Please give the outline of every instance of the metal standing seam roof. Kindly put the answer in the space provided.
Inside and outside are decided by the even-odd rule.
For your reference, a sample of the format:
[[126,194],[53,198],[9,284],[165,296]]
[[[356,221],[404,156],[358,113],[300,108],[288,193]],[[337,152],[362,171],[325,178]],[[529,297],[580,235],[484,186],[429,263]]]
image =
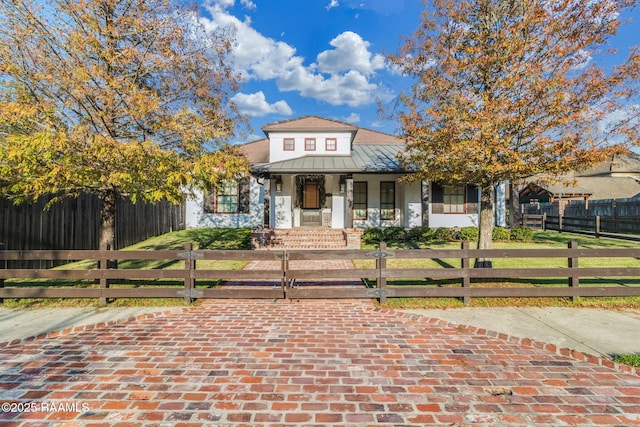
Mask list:
[[395,172],[400,173],[405,171],[398,160],[397,156],[404,147],[397,144],[378,144],[376,145],[354,145],[351,156],[333,156],[309,155],[302,157],[254,166],[253,170],[257,172],[286,173],[323,173],[338,172],[342,173],[353,172]]

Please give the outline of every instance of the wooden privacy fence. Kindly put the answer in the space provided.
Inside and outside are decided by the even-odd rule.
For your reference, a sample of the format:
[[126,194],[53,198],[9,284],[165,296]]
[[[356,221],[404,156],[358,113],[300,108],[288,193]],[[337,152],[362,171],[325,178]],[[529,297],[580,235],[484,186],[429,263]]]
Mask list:
[[[97,249],[99,245],[100,211],[101,203],[97,196],[84,193],[75,198],[67,198],[46,208],[53,196],[40,197],[36,202],[14,205],[10,200],[0,197],[0,250],[22,249],[26,250],[85,249]],[[156,203],[138,202],[134,204],[128,198],[119,197],[116,202],[116,213],[115,242],[116,248],[125,247],[154,236],[185,228],[185,205],[173,205],[164,200]],[[48,268],[62,264],[51,259],[43,259],[39,262],[19,263],[15,262],[7,263],[10,268]],[[6,263],[0,263],[1,268]]]
[[[100,298],[103,303],[113,298],[184,298],[187,302],[202,298],[268,298],[272,299],[337,298],[376,298],[382,301],[391,297],[462,297],[467,304],[472,297],[585,297],[640,296],[640,260],[637,267],[579,267],[580,258],[604,258],[611,261],[615,258],[640,258],[640,248],[582,249],[574,241],[565,249],[496,249],[484,250],[470,249],[466,241],[460,249],[388,250],[384,244],[377,250],[296,250],[286,251],[194,250],[190,244],[181,250],[133,251],[0,251],[0,260],[92,260],[95,268],[79,269],[0,269],[0,302],[4,298]],[[472,267],[475,258],[491,258],[495,261],[502,258],[535,259],[564,259],[562,267],[534,267],[478,269]],[[525,278],[566,278],[566,286],[498,287],[481,286],[489,280],[522,279]],[[145,269],[141,268],[107,269],[108,259],[144,261],[165,260],[169,268]],[[368,260],[366,268],[350,269],[310,269],[314,262],[345,259]],[[255,270],[214,269],[217,261],[268,261],[265,267]],[[620,286],[580,286],[580,278],[622,277]],[[370,286],[331,286],[335,281],[343,284],[345,280],[359,281]],[[399,285],[399,279],[411,279],[411,285]],[[436,266],[419,266],[433,259]]]
[[640,219],[628,218],[612,218],[596,216],[594,217],[581,217],[557,216],[544,214],[540,215],[527,215],[523,216],[523,225],[544,230],[548,230],[574,232],[589,234],[599,237],[601,236],[622,237],[627,236],[640,238]]

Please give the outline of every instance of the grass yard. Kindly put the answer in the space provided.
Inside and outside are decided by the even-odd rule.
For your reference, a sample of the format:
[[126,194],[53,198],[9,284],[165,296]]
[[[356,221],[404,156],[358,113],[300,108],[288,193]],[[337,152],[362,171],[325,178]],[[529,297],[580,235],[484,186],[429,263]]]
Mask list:
[[[250,229],[190,229],[169,233],[151,238],[126,248],[123,250],[180,250],[188,243],[193,243],[195,249],[230,250],[239,250],[250,249]],[[51,299],[11,299],[5,298],[2,307],[11,308],[67,307],[88,306],[98,306],[98,299],[55,298]],[[184,268],[184,260],[121,260],[118,264],[118,269],[173,269],[178,270]],[[120,298],[111,302],[109,306],[186,306],[182,298]],[[111,284],[112,288],[170,287],[183,288],[183,282],[179,280],[166,279],[146,280],[135,280]],[[205,260],[197,262],[197,268],[201,269],[222,270],[240,270],[246,265],[246,261],[234,260]],[[69,281],[48,279],[49,286],[91,288],[100,287],[92,281]],[[84,270],[97,268],[97,262],[92,260],[85,260],[67,264],[56,268],[60,270]],[[22,287],[41,286],[44,280],[24,279],[10,279],[5,281],[5,287]],[[199,281],[198,285],[202,287],[218,285],[215,281],[209,282]]]
[[636,367],[640,367],[640,354],[623,354],[619,355],[616,355],[613,359],[614,361],[618,363],[622,363],[627,365]]
[[[575,302],[570,298],[471,298],[471,307],[532,306],[544,306],[616,308],[640,308],[640,297],[610,297],[608,298],[581,298]],[[581,248],[638,248],[638,243],[628,241],[608,239],[598,239],[587,236],[553,232],[541,232],[534,232],[533,242],[493,242],[494,249],[567,248],[569,241],[576,241]],[[538,277],[536,278],[493,279],[473,279],[471,287],[567,287],[567,278]],[[493,258],[493,268],[561,268],[567,266],[567,258]],[[388,298],[386,306],[398,308],[455,308],[464,306],[461,300],[456,298]],[[460,259],[403,259],[392,258],[387,260],[388,268],[454,268],[460,265]],[[388,279],[389,287],[423,287],[460,286],[460,279],[416,278],[405,278],[401,279]],[[630,258],[580,258],[579,267],[640,267],[640,259]],[[580,286],[640,286],[640,277],[594,277],[580,279]],[[460,242],[432,242],[428,244],[400,244],[388,245],[389,249],[460,249]],[[375,260],[354,260],[357,269],[374,268]],[[366,245],[366,248],[374,249],[375,245]],[[475,242],[470,242],[470,247],[475,248]]]

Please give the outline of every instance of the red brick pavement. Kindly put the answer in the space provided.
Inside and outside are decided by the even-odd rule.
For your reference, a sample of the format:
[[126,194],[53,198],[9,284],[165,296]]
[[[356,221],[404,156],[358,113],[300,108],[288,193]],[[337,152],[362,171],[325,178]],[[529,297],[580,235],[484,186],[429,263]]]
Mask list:
[[[634,371],[597,358],[557,350],[553,347],[476,329],[449,325],[443,321],[376,308],[370,303],[351,301],[303,301],[298,303],[263,301],[209,301],[195,307],[110,325],[101,325],[0,345],[0,401],[4,403],[0,425],[43,426],[58,422],[65,426],[188,426],[369,425],[548,426],[571,425],[640,425],[640,376]],[[7,403],[14,409],[28,407],[36,412],[6,413]]]

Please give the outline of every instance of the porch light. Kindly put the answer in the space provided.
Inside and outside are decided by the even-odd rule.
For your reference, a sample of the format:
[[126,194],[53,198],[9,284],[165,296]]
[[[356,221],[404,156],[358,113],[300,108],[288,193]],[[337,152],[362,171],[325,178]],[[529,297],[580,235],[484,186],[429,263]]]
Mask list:
[[339,181],[339,192],[344,193],[346,190],[346,177],[343,175],[341,175]]
[[281,176],[277,176],[276,178],[275,185],[276,192],[280,192],[282,191],[282,187],[283,181],[282,183],[282,178]]

